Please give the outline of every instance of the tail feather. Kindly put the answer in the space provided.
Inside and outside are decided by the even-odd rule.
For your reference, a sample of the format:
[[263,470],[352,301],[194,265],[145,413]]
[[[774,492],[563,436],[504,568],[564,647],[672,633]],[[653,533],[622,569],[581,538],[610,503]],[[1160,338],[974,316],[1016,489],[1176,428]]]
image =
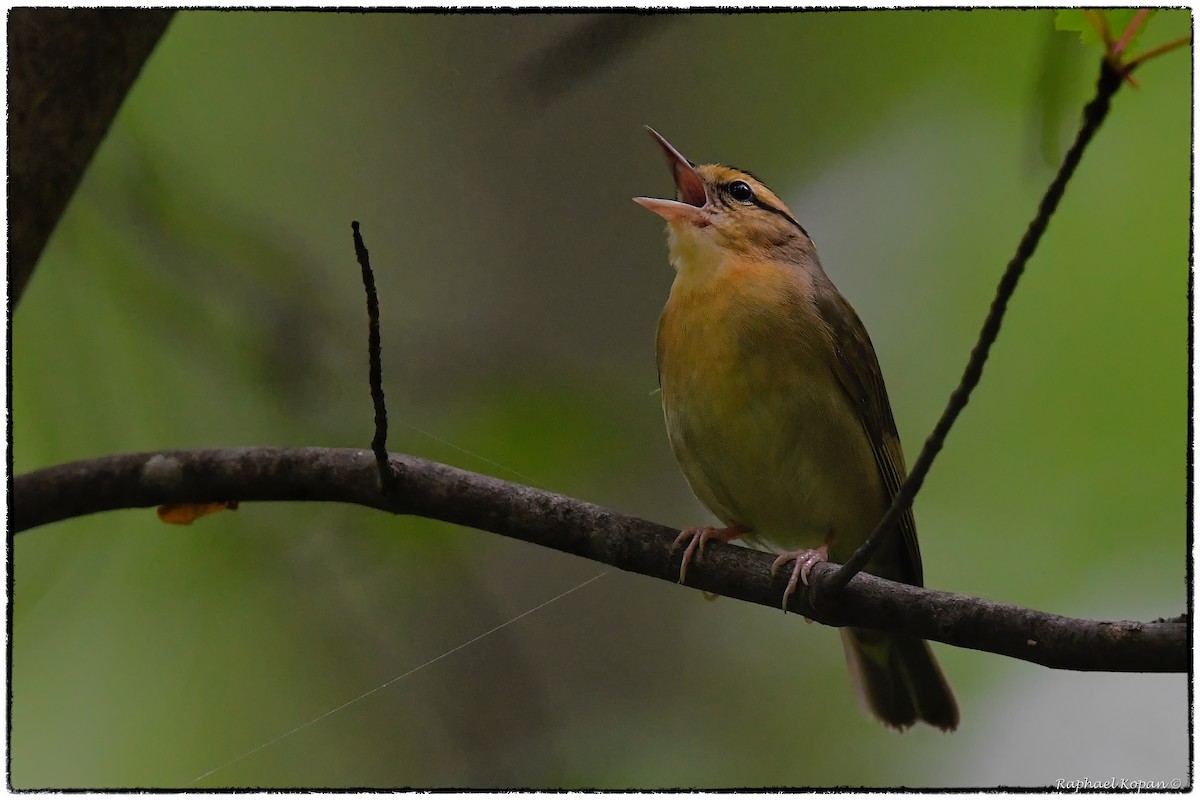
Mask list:
[[865,711],[887,725],[902,730],[921,720],[944,731],[955,730],[959,721],[958,708],[951,690],[925,641],[911,636],[884,633],[862,628],[846,628],[841,631],[844,649],[855,694]]

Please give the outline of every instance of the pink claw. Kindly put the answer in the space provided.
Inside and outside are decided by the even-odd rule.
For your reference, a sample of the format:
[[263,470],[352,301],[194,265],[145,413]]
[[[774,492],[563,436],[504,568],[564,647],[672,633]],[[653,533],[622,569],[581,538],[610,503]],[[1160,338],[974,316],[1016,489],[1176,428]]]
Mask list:
[[741,525],[718,529],[712,526],[705,526],[685,529],[675,538],[671,552],[678,548],[681,542],[691,539],[683,554],[680,570],[679,584],[684,584],[687,567],[694,555],[697,560],[702,556],[705,544],[710,539],[715,539],[727,543],[751,531]]
[[779,567],[791,561],[796,562],[783,596],[782,607],[786,614],[788,600],[796,592],[798,581],[805,586],[809,585],[808,577],[812,567],[818,563],[828,561],[828,545],[826,544],[818,548],[793,551],[782,554],[772,563],[771,574],[775,574]]

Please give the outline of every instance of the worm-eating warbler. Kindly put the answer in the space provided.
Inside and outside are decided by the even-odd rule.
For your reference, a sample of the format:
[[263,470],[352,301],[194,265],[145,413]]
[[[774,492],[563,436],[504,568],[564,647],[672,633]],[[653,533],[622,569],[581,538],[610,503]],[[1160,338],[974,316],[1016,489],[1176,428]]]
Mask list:
[[[675,544],[686,542],[679,579],[709,538],[728,541],[739,537],[782,553],[774,567],[794,562],[783,604],[819,560],[845,561],[873,530],[907,473],[902,450],[877,358],[863,323],[823,271],[813,242],[780,198],[750,173],[723,165],[691,163],[654,130],[676,180],[676,199],[634,198],[638,203],[666,219],[671,263],[677,272],[657,331],[657,361],[662,402],[670,444],[695,495],[726,526],[683,530]],[[903,729],[920,720],[944,730],[955,729],[959,718],[956,702],[926,642],[912,636],[860,628],[844,628],[841,639],[859,703],[888,726]],[[867,572],[920,587],[924,579],[912,509],[904,513],[899,530],[867,565]]]

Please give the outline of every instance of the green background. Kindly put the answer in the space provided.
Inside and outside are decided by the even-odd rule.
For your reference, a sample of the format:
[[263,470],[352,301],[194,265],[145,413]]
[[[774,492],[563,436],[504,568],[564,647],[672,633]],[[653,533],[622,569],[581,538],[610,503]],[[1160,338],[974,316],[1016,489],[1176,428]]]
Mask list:
[[[435,15],[181,12],[149,61],[53,239],[12,321],[14,472],[120,451],[250,444],[368,446],[373,427],[366,380],[364,303],[348,223],[360,219],[379,282],[392,448],[547,488],[679,527],[710,522],[671,458],[655,391],[652,335],[671,280],[661,223],[628,199],[673,191],[658,150],[639,127],[650,122],[690,157],[747,166],[778,190],[818,243],[826,269],[872,331],[910,462],[957,380],[997,282],[1091,95],[1099,52],[1054,29],[1051,11],[877,12],[637,17],[635,44],[607,61],[563,40],[596,21],[585,15]],[[704,602],[698,592],[489,534],[342,506],[257,504],[182,528],[160,525],[151,509],[111,513],[25,532],[14,543],[11,777],[14,787],[664,787],[1048,785],[1059,779],[1186,779],[1189,759],[1186,676],[1073,674],[935,644],[963,710],[960,731],[892,733],[863,718],[852,699],[836,631],[738,601]],[[928,585],[1074,616],[1134,620],[1181,613],[1188,599],[1186,498],[1191,53],[1183,49],[1141,69],[1138,90],[1123,88],[1020,287],[985,375],[915,504]],[[603,573],[604,577],[289,736],[255,748]],[[1189,12],[1158,13],[1145,47],[1188,32]]]

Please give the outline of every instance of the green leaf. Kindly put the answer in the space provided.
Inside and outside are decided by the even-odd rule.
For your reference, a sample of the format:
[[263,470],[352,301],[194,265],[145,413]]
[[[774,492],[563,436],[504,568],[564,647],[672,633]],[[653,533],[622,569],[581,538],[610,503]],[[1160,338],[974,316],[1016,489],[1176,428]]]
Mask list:
[[[1079,32],[1082,44],[1089,46],[1103,43],[1100,34],[1086,14],[1087,9],[1068,9],[1057,12],[1055,20],[1055,30]],[[1102,14],[1114,39],[1119,39],[1134,17],[1141,9],[1133,8],[1116,8],[1114,9],[1094,9],[1097,13]],[[1146,8],[1147,12],[1138,29],[1123,49],[1127,53],[1133,52],[1134,46],[1157,10]]]
[[1055,29],[1061,31],[1073,31],[1081,34],[1081,42],[1086,45],[1098,41],[1098,34],[1084,14],[1082,9],[1068,9],[1057,12],[1054,23]]

